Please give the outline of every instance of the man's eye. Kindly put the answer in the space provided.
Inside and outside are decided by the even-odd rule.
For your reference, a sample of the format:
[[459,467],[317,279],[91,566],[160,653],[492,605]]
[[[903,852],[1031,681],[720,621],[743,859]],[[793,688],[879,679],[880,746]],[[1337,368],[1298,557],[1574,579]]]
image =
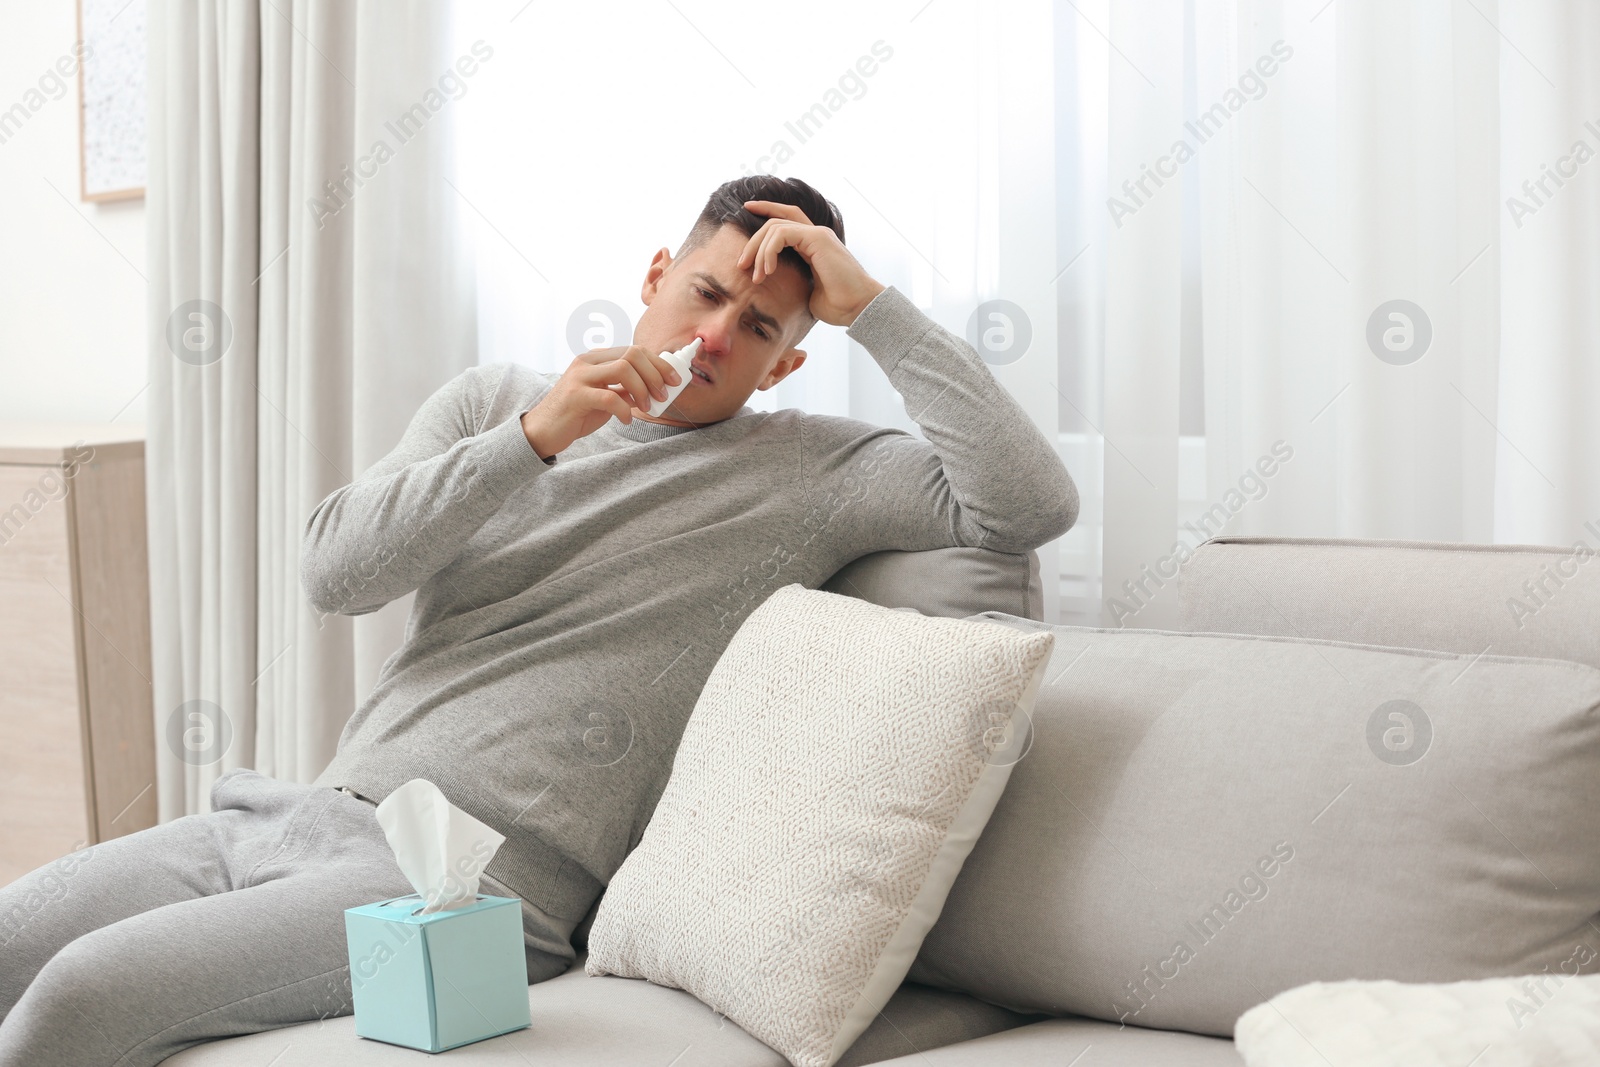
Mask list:
[[[770,338],[764,327],[758,324],[752,324],[753,331],[764,341]],[[695,293],[708,299],[714,299],[714,295],[700,286],[692,286]]]

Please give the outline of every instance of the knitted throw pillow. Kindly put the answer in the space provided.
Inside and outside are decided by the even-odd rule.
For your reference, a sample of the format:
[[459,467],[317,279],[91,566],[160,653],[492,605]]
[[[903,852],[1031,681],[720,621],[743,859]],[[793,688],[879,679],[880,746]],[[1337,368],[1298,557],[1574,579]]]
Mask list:
[[856,1040],[899,985],[1029,739],[1029,715],[1055,640],[1049,632],[1027,634],[999,624],[920,615],[790,583],[774,592],[744,622],[714,666],[682,737],[669,781],[639,844],[616,872],[600,904],[589,939],[588,974],[636,977],[690,992],[801,1067],[828,1067]]

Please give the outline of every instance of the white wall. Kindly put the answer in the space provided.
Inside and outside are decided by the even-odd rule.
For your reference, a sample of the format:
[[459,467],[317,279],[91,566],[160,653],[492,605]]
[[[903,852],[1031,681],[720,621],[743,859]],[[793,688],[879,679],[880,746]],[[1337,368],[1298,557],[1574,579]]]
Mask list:
[[[0,144],[0,422],[26,421],[143,422],[146,373],[145,328],[145,219],[143,199],[102,205],[79,202],[78,89],[75,75],[59,98],[49,98]],[[69,0],[6,4],[0,20],[0,113],[21,102],[70,50],[76,39],[75,5]]]

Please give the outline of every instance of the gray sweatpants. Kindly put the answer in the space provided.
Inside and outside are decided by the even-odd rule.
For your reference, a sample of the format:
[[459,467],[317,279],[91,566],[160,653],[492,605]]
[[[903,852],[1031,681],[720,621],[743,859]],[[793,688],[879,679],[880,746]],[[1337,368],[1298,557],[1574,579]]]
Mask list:
[[[234,769],[213,783],[210,810],[76,851],[0,888],[0,1067],[142,1067],[203,1041],[352,1013],[343,909],[414,892],[393,858],[371,803],[335,789],[279,781],[249,769]],[[570,961],[525,945],[530,981],[542,981],[565,970]],[[491,879],[483,878],[481,892],[513,896]]]

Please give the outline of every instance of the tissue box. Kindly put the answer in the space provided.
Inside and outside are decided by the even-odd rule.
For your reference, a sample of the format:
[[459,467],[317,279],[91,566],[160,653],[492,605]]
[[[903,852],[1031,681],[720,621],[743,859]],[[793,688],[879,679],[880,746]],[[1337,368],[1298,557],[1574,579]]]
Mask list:
[[530,1026],[528,983],[519,898],[478,895],[474,903],[455,909],[420,915],[424,900],[416,894],[347,909],[345,917],[357,1035],[434,1053]]

